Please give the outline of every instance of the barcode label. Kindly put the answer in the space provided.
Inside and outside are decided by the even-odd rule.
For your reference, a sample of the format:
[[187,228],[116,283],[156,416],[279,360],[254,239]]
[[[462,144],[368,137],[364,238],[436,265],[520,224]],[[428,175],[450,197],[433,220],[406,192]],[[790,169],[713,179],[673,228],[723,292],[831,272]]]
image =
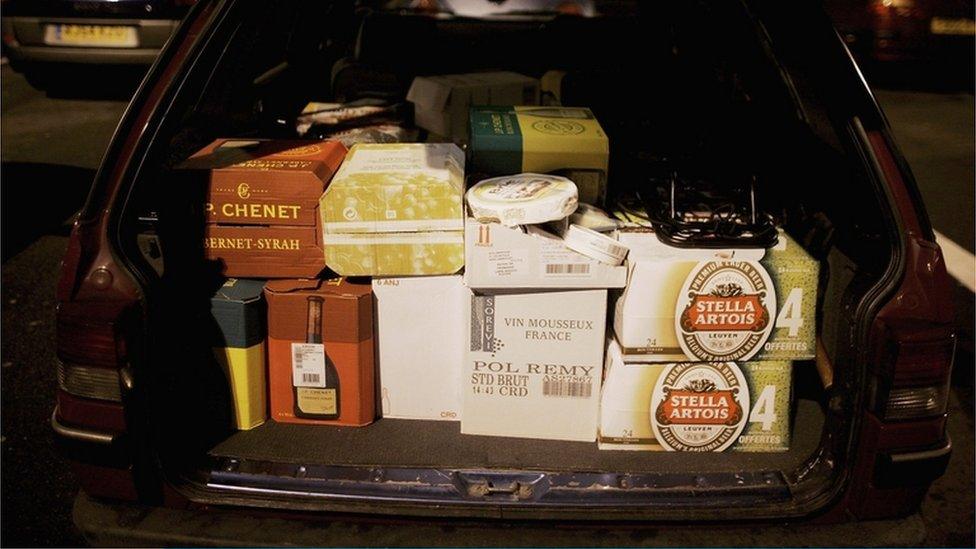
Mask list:
[[607,248],[609,254],[613,256],[620,256],[625,255],[629,248],[622,246],[618,245],[610,244]]
[[590,264],[583,263],[581,264],[545,264],[545,271],[547,275],[561,275],[565,274],[574,275],[582,275],[589,274],[590,270]]
[[592,380],[578,381],[574,381],[562,379],[543,379],[543,396],[581,398],[589,398],[592,394]]
[[306,343],[291,343],[292,357],[293,385],[297,387],[312,387],[323,388],[327,386],[326,379],[325,356],[324,344]]

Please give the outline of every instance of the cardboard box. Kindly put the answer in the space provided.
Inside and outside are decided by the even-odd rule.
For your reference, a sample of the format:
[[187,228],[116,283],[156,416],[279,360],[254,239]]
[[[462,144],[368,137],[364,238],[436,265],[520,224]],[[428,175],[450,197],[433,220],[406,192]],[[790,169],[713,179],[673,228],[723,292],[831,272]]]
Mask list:
[[239,277],[264,278],[315,277],[325,268],[324,253],[319,230],[314,226],[243,226],[208,224],[204,227],[204,243],[203,248],[207,258],[221,262],[224,274]]
[[220,261],[225,276],[263,278],[316,277],[325,267],[319,225],[318,200],[347,151],[339,142],[246,140],[218,139],[179,166],[178,171],[189,188],[187,194],[197,193],[203,203],[203,252],[206,259]]
[[211,299],[211,311],[215,324],[213,350],[216,358],[227,376],[234,408],[235,428],[247,430],[262,424],[267,418],[265,351],[266,327],[266,310],[263,294],[264,280],[228,279]]
[[533,293],[500,293],[470,296],[469,333],[466,359],[462,379],[463,402],[461,432],[468,434],[592,442],[596,438],[605,335],[606,290],[577,290]]
[[315,226],[318,222],[317,210],[319,198],[346,155],[346,148],[339,142],[293,140],[289,141],[218,139],[192,156],[179,169],[195,171],[207,178],[206,209],[208,222],[234,225],[289,226]]
[[354,145],[320,202],[326,263],[336,273],[347,276],[396,276],[454,274],[464,265],[463,232],[464,153],[454,144],[384,144],[380,145]]
[[469,288],[478,290],[512,288],[534,289],[545,288],[621,288],[626,285],[627,266],[610,266],[571,250],[564,245],[562,239],[537,227],[526,227],[527,233],[516,227],[507,227],[498,223],[483,223],[468,217],[465,224],[465,282]]
[[416,125],[438,135],[448,137],[457,142],[464,143],[468,142],[468,111],[472,105],[539,105],[539,80],[511,72],[486,72],[478,73],[417,77],[413,80],[406,99],[414,104],[414,117]]
[[680,249],[664,245],[652,232],[620,232],[618,240],[629,247],[627,286],[614,305],[614,330],[627,361],[677,361],[811,360],[815,355],[816,309],[819,264],[794,241],[782,232],[776,246],[767,250],[726,250]]
[[460,420],[460,385],[466,338],[465,306],[469,295],[460,275],[427,277],[374,278],[372,282],[376,308],[378,359],[383,417],[431,420]]
[[790,442],[791,363],[784,361],[730,363],[637,363],[625,362],[618,343],[611,341],[608,347],[606,369],[601,398],[599,447],[603,450],[642,450],[775,452],[788,450]]
[[348,425],[359,426],[371,423],[375,416],[373,309],[371,287],[368,282],[355,282],[342,278],[328,280],[314,279],[279,280],[269,281],[264,288],[268,307],[268,358],[271,416],[275,421],[291,423]]
[[[493,175],[508,175],[526,172],[543,173],[561,170],[598,170],[604,177],[581,176],[575,182],[579,190],[579,200],[584,203],[599,204],[604,197],[609,158],[609,139],[589,109],[573,107],[477,107],[470,110],[471,144],[471,171]],[[568,171],[562,174],[570,177],[572,172]]]

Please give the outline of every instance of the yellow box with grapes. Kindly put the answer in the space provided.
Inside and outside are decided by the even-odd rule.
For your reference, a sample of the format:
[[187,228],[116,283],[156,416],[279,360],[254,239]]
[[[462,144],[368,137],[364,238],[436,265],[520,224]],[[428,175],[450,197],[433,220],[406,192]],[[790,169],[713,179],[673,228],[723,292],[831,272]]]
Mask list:
[[455,144],[358,144],[353,146],[320,200],[319,210],[322,220],[326,264],[332,271],[345,276],[390,276],[454,274],[464,265],[463,223],[464,154]]

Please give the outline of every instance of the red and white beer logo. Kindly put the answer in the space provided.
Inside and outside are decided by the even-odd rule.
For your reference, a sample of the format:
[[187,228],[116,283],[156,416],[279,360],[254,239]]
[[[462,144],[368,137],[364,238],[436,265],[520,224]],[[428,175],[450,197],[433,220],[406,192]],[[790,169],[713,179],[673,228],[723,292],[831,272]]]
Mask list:
[[704,361],[748,360],[760,350],[772,331],[776,310],[775,290],[767,271],[760,263],[752,261],[705,261],[698,264],[685,281],[676,304],[675,327],[680,347],[688,357]]
[[708,452],[723,451],[736,441],[745,426],[750,404],[748,387],[741,371],[733,362],[721,363],[682,363],[666,366],[654,388],[651,400],[651,424],[656,439],[667,451]]

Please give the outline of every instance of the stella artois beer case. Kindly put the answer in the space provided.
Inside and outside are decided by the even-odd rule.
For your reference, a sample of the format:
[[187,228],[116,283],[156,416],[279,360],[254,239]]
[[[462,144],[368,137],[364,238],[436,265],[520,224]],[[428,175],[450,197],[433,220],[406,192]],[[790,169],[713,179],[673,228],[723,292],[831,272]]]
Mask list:
[[265,295],[268,306],[268,361],[271,417],[277,422],[360,426],[370,424],[375,418],[373,302],[370,282],[337,278],[328,280],[318,279],[272,280],[265,285]]
[[747,452],[771,452],[788,450],[790,441],[791,363],[787,361],[644,363],[626,362],[616,341],[611,340],[607,352],[606,371],[601,402],[599,448],[606,450],[644,450],[698,452],[742,451]]
[[620,232],[619,241],[630,247],[628,285],[616,301],[614,312],[614,332],[623,349],[624,360],[639,362],[785,360],[813,359],[815,353],[815,314],[819,265],[792,239],[781,232],[776,246],[769,249],[679,249],[662,244],[651,232]]
[[195,154],[180,166],[181,172],[196,184],[206,185],[204,211],[205,221],[203,250],[207,258],[220,261],[226,276],[263,278],[316,277],[324,268],[324,254],[319,226],[318,200],[347,153],[345,147],[339,142],[219,139]]

